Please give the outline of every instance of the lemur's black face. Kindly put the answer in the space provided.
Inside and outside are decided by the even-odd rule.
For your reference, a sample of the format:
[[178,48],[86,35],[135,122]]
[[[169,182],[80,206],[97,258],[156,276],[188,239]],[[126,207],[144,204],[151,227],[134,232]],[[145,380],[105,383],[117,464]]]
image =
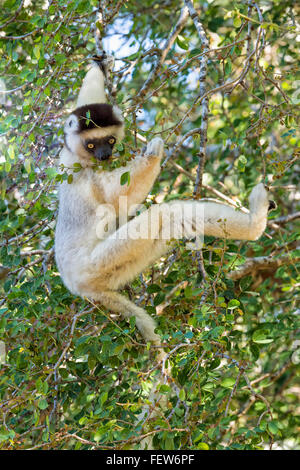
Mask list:
[[117,140],[121,140],[124,135],[124,126],[121,113],[116,107],[104,103],[102,104],[94,104],[83,106],[78,108],[71,114],[67,120],[64,128],[65,136],[65,145],[68,151],[73,154],[76,159],[85,166],[94,166],[95,160],[102,161],[108,160],[112,155],[114,145]]
[[107,160],[112,154],[113,148],[116,141],[115,137],[113,135],[103,138],[99,138],[89,139],[85,140],[83,145],[84,145],[85,150],[91,154],[91,156],[101,161]]

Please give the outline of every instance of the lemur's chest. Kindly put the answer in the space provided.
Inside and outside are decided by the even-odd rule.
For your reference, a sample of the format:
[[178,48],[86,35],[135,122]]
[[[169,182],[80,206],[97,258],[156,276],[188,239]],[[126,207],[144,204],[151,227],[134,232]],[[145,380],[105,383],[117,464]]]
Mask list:
[[105,190],[102,182],[98,175],[89,172],[85,172],[71,184],[72,188],[68,198],[72,200],[72,204],[74,219],[77,219],[82,224],[83,220],[86,234],[88,234],[89,239],[98,241],[104,239],[117,229],[116,220],[118,216],[113,206],[106,202],[105,194]]
[[100,180],[98,175],[91,172],[84,172],[86,173],[80,176],[75,183],[74,188],[76,192],[81,199],[92,208],[95,209],[101,204],[105,204],[105,197],[103,187]]

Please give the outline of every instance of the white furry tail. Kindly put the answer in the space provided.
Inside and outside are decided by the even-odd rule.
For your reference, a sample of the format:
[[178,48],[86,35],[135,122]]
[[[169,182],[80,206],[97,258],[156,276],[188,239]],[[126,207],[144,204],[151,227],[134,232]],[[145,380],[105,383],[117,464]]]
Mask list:
[[98,65],[93,64],[88,72],[85,77],[79,94],[76,107],[80,107],[84,105],[93,104],[97,104],[106,103],[106,98],[104,90],[104,77],[103,73]]

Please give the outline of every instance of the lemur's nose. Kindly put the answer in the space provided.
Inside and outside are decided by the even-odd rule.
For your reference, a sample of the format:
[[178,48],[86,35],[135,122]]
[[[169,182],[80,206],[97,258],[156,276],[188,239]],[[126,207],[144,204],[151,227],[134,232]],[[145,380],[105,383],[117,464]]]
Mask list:
[[101,161],[106,160],[112,155],[112,151],[111,147],[107,144],[103,144],[103,145],[97,147],[94,153],[95,157],[99,160]]

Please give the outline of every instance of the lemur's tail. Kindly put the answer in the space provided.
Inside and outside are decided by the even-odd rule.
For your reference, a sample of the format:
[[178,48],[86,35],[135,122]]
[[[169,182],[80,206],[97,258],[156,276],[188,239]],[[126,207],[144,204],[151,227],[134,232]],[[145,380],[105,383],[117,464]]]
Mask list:
[[83,81],[78,98],[76,108],[80,107],[85,105],[106,103],[106,98],[104,88],[104,76],[102,71],[100,67],[94,62],[91,67],[87,73]]

